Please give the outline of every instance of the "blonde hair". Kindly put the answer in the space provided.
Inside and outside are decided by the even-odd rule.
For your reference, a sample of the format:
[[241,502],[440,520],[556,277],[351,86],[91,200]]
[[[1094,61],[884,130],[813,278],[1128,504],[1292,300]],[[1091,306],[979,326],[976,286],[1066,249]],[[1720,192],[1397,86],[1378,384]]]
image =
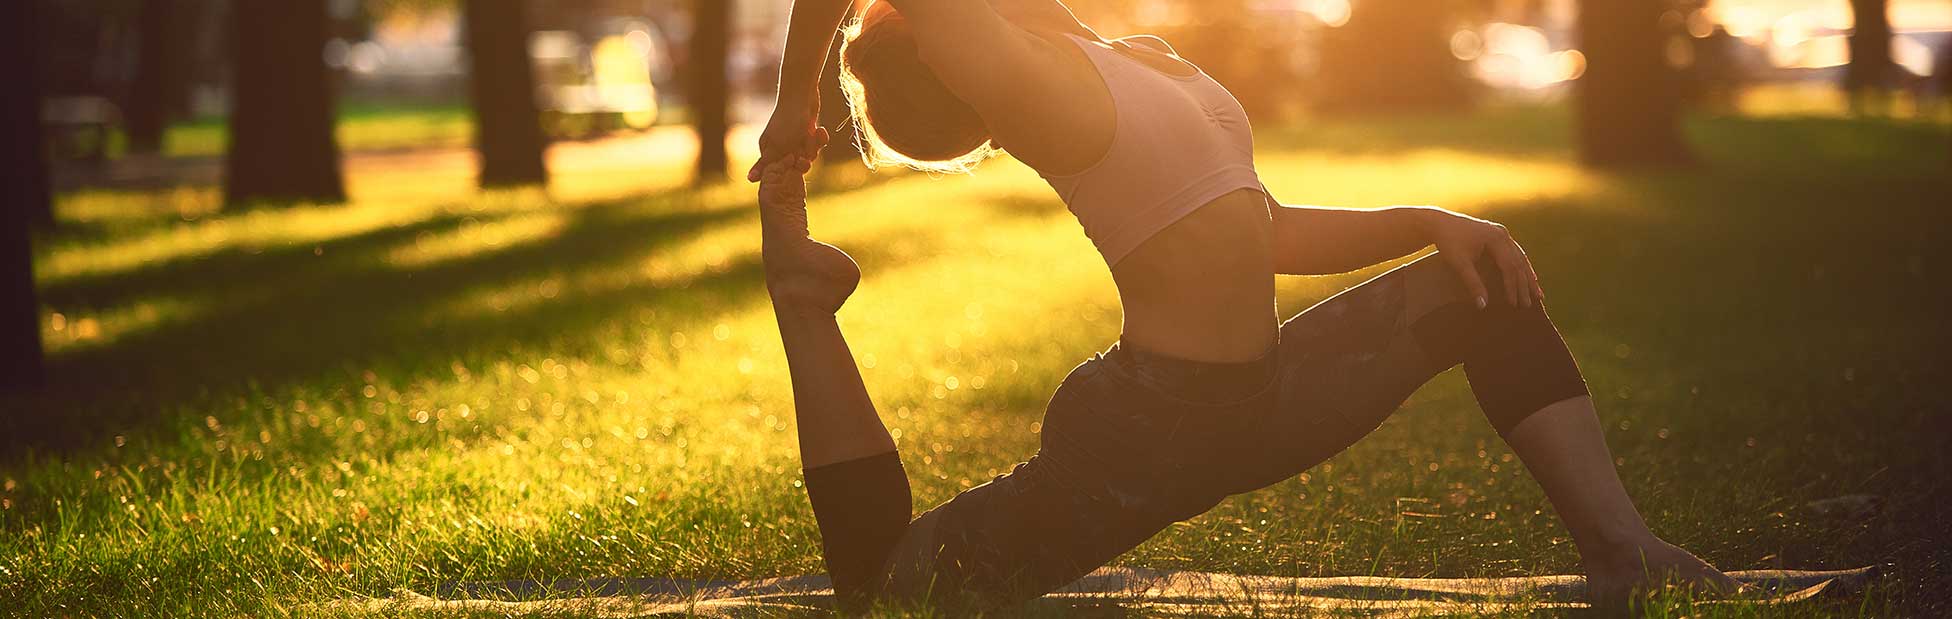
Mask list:
[[840,82],[856,129],[854,138],[865,163],[872,169],[893,165],[931,173],[962,174],[970,172],[981,163],[1001,153],[993,144],[982,120],[973,107],[955,96],[920,58],[912,31],[900,15],[878,2],[844,28]]

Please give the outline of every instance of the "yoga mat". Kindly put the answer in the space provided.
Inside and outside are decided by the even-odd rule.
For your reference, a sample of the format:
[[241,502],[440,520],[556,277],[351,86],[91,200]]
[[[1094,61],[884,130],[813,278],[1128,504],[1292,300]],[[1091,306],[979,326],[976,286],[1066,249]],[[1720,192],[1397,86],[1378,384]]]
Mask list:
[[[1497,578],[1396,578],[1363,576],[1303,578],[1106,567],[1032,603],[1031,611],[1135,611],[1141,614],[1254,615],[1300,615],[1333,612],[1339,615],[1395,617],[1493,613],[1517,610],[1572,610],[1590,607],[1583,599],[1584,578],[1574,575]],[[429,613],[516,615],[565,614],[607,618],[675,616],[734,617],[819,616],[830,610],[832,593],[824,574],[741,581],[700,581],[669,579],[615,579],[465,583],[443,587],[432,596],[397,589],[391,597],[343,599],[321,605],[322,610],[389,615]],[[1755,587],[1739,599],[1752,603],[1787,604],[1854,591],[1876,575],[1876,566],[1834,571],[1763,570],[1728,572],[1731,577]]]

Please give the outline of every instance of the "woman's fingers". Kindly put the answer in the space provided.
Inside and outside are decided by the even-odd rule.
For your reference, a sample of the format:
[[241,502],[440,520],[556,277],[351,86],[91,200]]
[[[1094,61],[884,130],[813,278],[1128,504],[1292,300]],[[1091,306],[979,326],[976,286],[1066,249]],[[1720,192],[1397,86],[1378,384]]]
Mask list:
[[747,178],[748,182],[760,182],[767,167],[769,162],[767,158],[763,156],[753,164],[748,173]]
[[754,164],[748,174],[748,182],[759,182],[769,168],[781,163],[794,156],[793,153],[782,154],[777,152],[767,152],[771,149],[762,148],[761,156]]
[[806,154],[808,161],[816,159],[829,143],[831,138],[830,133],[823,127],[815,127],[809,137],[810,149]]
[[1525,307],[1529,308],[1542,303],[1542,299],[1539,293],[1539,286],[1536,273],[1528,258],[1521,251],[1520,255],[1524,265],[1524,276],[1521,280],[1521,285],[1527,294]]
[[1510,307],[1516,308],[1521,306],[1521,298],[1523,294],[1520,287],[1520,277],[1521,269],[1511,255],[1511,250],[1500,251],[1501,258],[1497,261],[1507,296],[1506,301]]
[[764,137],[761,141],[761,156],[748,171],[747,178],[748,182],[761,182],[765,171],[771,165],[784,161],[790,162],[794,165],[801,165],[801,160],[810,169],[811,163],[824,149],[831,139],[829,131],[822,127],[815,127],[812,131],[808,132],[795,151],[783,153]]
[[1530,261],[1529,256],[1515,240],[1512,243],[1513,252],[1521,268],[1520,286],[1525,293],[1524,303],[1527,308],[1542,303],[1542,293],[1535,267]]
[[1444,251],[1438,252],[1455,271],[1478,308],[1483,310],[1487,304],[1487,295],[1486,288],[1474,265],[1475,256]]

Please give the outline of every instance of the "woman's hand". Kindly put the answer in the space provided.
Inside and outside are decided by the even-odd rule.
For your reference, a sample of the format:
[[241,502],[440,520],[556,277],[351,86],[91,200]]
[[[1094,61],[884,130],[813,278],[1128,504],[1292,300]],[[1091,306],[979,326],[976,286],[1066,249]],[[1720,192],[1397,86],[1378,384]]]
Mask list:
[[1487,289],[1475,265],[1480,256],[1488,257],[1497,267],[1502,277],[1506,298],[1502,300],[1514,307],[1530,307],[1544,298],[1536,274],[1526,254],[1501,224],[1437,208],[1430,208],[1425,227],[1430,241],[1463,281],[1481,310],[1487,305]]
[[805,103],[794,101],[783,95],[759,140],[760,156],[748,173],[748,182],[760,182],[768,166],[791,157],[799,157],[809,162],[815,159],[829,141],[829,132],[817,124],[820,108],[818,96],[807,97]]

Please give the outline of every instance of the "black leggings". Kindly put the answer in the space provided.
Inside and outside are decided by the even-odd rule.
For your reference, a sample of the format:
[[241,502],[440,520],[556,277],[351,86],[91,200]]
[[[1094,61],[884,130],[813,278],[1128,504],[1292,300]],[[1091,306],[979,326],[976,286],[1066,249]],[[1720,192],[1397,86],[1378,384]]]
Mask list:
[[[1009,473],[963,493],[910,522],[910,492],[897,455],[892,453],[806,470],[807,488],[822,535],[826,561],[842,606],[853,609],[877,600],[984,606],[1010,605],[1047,593],[1110,561],[1173,523],[1201,514],[1231,494],[1252,491],[1294,476],[1338,453],[1379,426],[1413,391],[1444,370],[1462,364],[1482,408],[1501,435],[1546,405],[1587,393],[1572,357],[1542,307],[1514,308],[1499,302],[1478,310],[1442,259],[1427,256],[1332,297],[1283,323],[1275,351],[1259,362],[1232,365],[1193,363],[1116,347],[1079,365],[1061,384],[1047,408],[1039,452]],[[1505,299],[1495,269],[1479,265],[1492,299]]]

